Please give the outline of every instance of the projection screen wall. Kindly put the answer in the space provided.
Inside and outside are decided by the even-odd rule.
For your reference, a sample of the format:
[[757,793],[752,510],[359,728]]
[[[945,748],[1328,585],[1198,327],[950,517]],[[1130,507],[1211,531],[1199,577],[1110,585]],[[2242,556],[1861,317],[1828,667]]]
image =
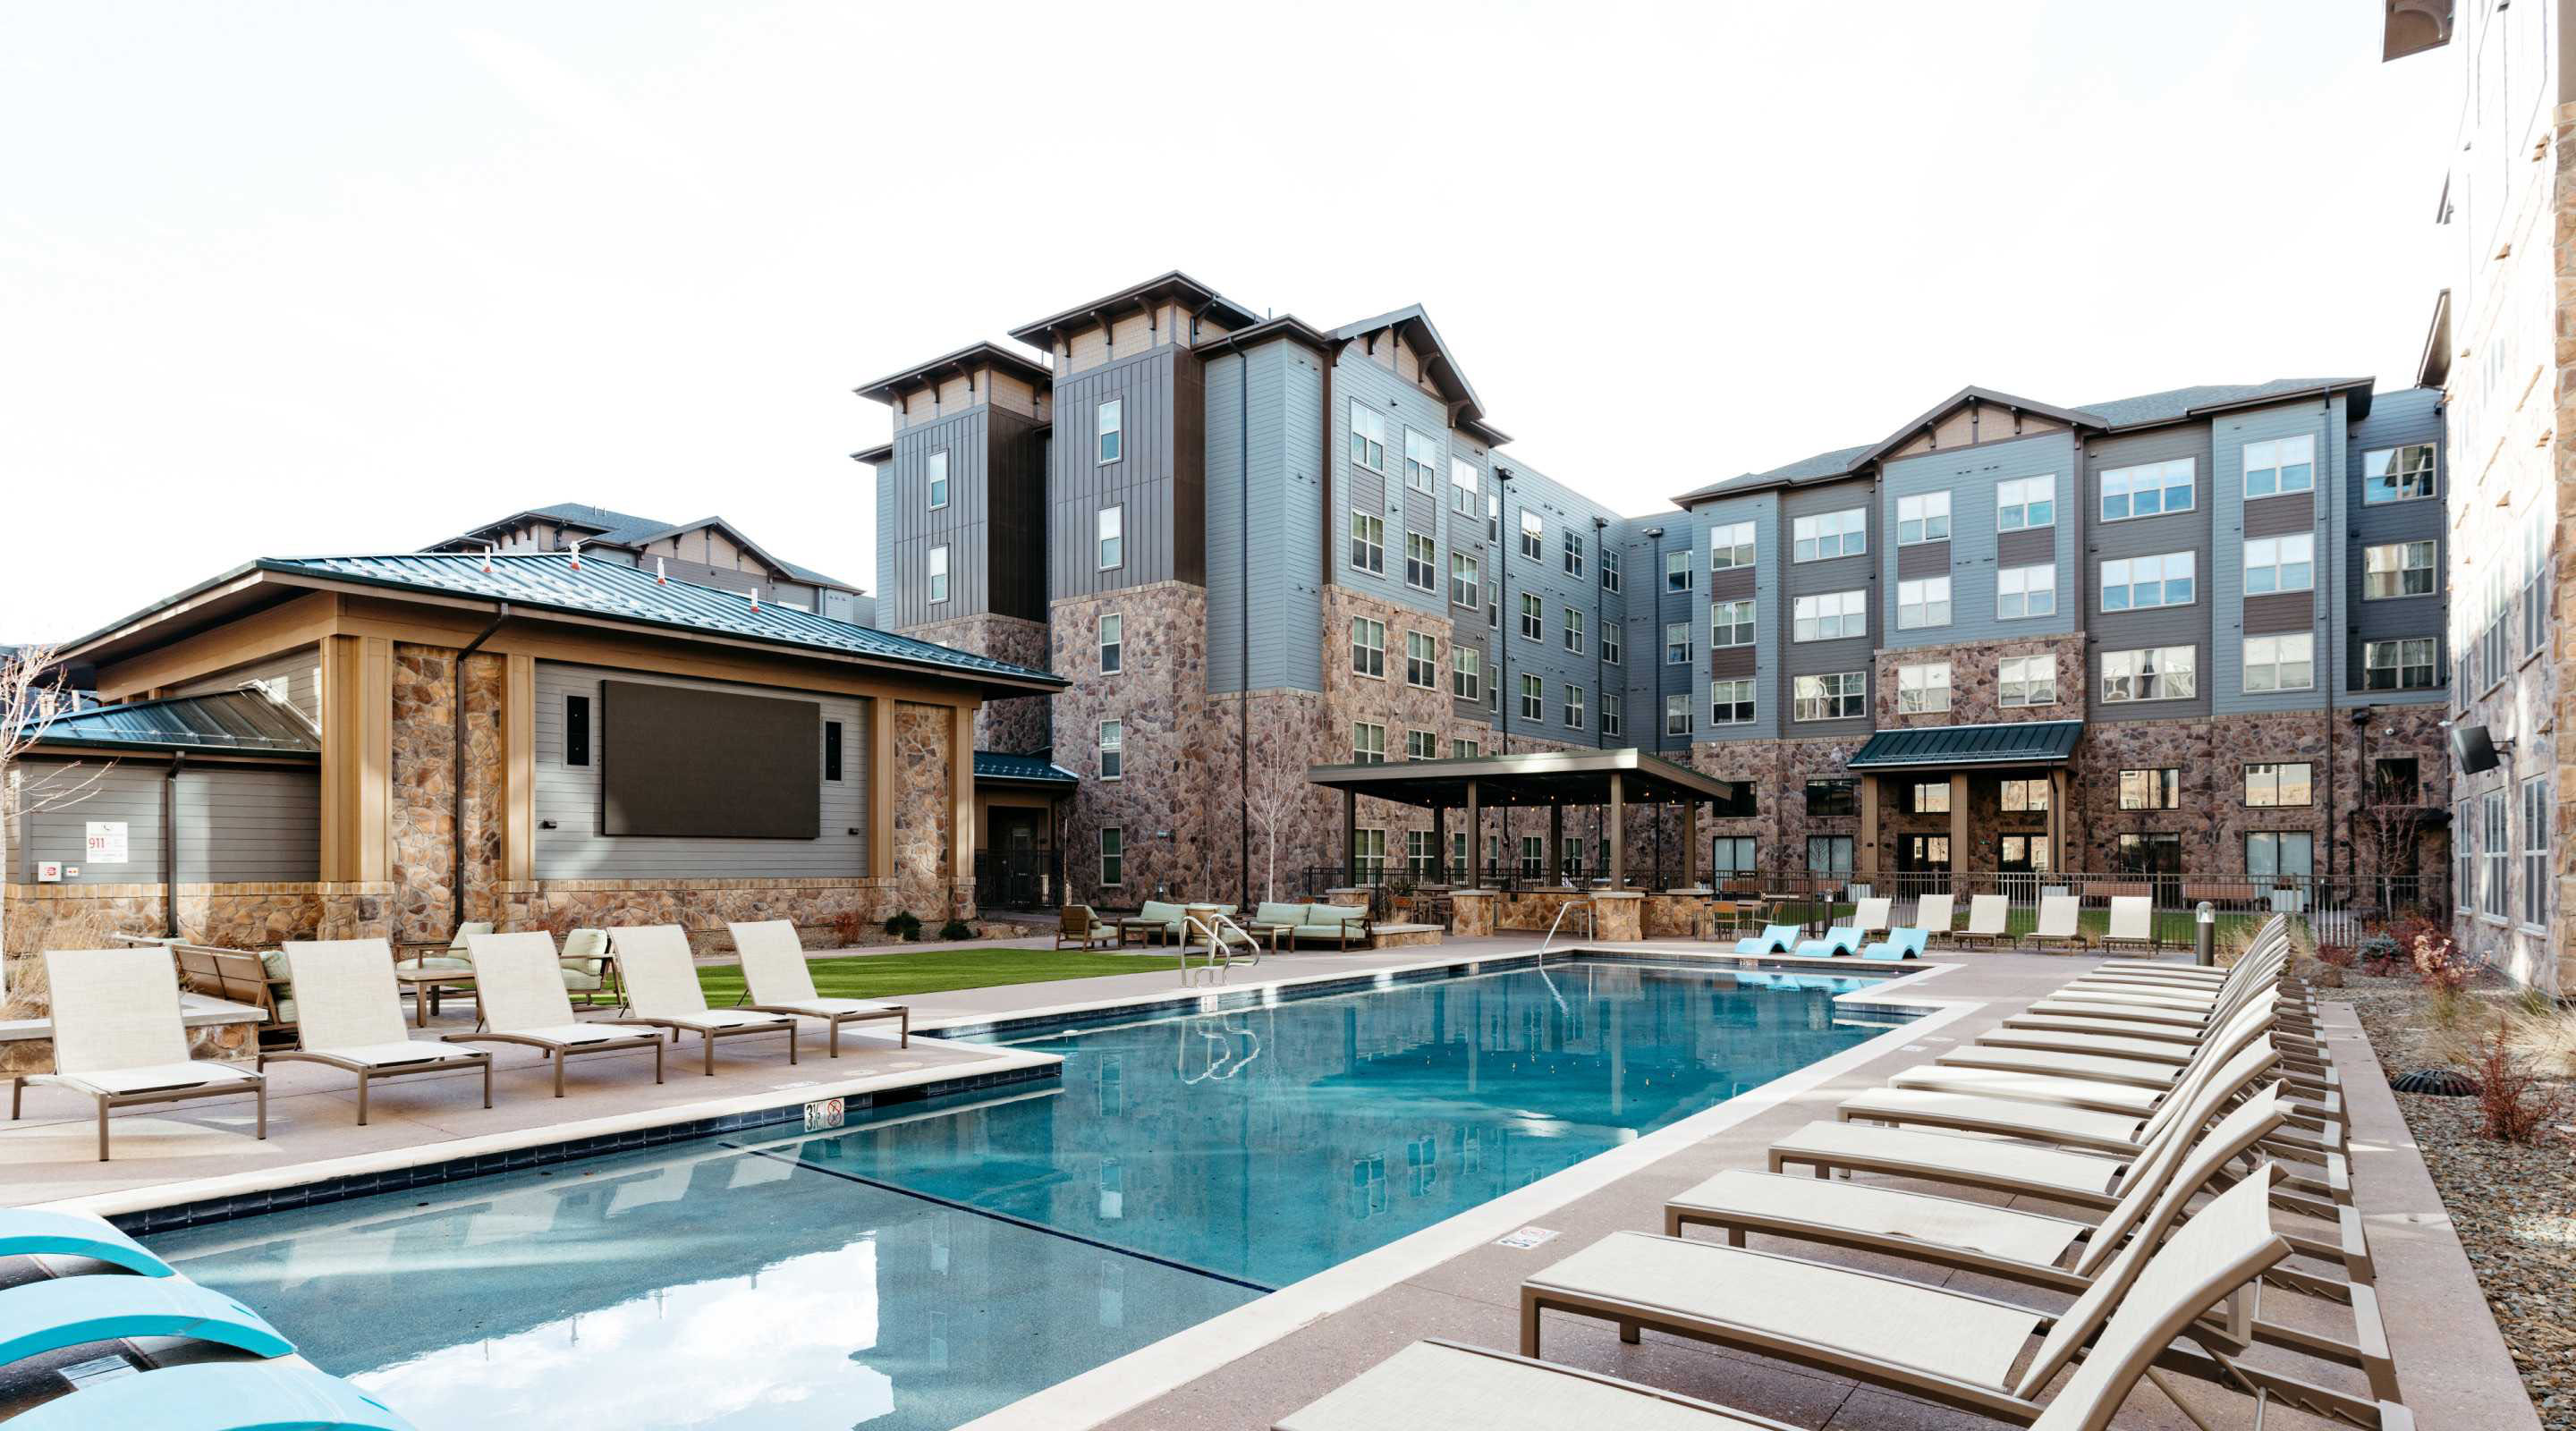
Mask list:
[[600,832],[609,836],[789,839],[812,840],[819,836],[820,706],[812,702],[610,680],[601,682],[602,750]]

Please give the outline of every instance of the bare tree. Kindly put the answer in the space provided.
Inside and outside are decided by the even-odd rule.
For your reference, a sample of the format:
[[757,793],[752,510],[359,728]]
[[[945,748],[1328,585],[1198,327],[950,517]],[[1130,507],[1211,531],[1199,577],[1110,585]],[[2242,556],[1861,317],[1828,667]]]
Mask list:
[[[0,871],[9,868],[10,838],[24,815],[78,803],[92,794],[104,769],[86,771],[76,762],[34,777],[19,759],[59,717],[70,712],[74,697],[51,672],[58,654],[50,645],[30,645],[0,654]],[[0,1003],[9,998],[7,960],[0,954]],[[5,903],[0,903],[0,952],[8,949]]]
[[1250,772],[1245,796],[1248,815],[1266,841],[1264,900],[1276,901],[1276,861],[1282,828],[1297,816],[1306,787],[1302,773],[1266,760]]

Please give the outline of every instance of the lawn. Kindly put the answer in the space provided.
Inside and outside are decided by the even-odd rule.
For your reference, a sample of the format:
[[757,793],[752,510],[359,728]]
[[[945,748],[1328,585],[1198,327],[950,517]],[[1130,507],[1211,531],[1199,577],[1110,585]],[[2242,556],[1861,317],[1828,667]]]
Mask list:
[[[1014,948],[974,948],[817,959],[808,962],[818,992],[822,997],[871,998],[1148,972],[1175,973],[1178,959],[1174,951],[1120,954],[1091,951],[1048,951]],[[739,964],[699,966],[697,974],[711,1006],[732,1006],[745,992]]]

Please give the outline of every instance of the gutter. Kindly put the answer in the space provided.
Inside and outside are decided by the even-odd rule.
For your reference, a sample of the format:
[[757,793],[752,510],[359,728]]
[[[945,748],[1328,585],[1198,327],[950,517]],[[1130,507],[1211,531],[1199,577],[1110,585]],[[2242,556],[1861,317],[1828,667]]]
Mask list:
[[175,939],[179,937],[176,904],[176,824],[175,815],[176,783],[185,760],[185,751],[172,750],[165,778],[161,801],[162,848],[161,875],[164,896],[165,936]]
[[454,657],[452,707],[451,872],[452,929],[463,925],[465,910],[465,848],[464,825],[466,731],[466,662],[512,614],[509,602],[497,602],[492,619]]

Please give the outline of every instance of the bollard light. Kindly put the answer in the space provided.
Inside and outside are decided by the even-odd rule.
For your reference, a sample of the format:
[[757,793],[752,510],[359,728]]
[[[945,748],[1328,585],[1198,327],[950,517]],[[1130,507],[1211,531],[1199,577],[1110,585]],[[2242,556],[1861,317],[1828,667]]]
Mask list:
[[2214,936],[2215,914],[2213,905],[2209,900],[2199,902],[2196,912],[2195,947],[2195,963],[2202,967],[2214,967]]

